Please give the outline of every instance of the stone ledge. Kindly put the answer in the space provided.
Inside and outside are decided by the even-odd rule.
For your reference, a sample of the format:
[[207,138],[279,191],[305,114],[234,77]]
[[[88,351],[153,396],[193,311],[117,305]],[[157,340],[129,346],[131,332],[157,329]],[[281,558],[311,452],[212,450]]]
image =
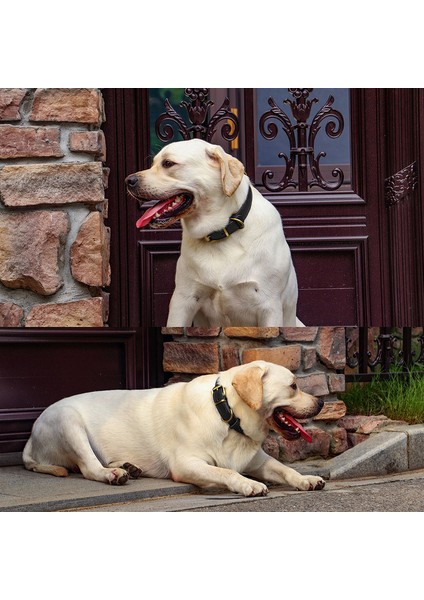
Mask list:
[[13,213],[0,212],[0,280],[2,284],[11,289],[28,289],[42,295],[52,295],[63,285],[61,273],[60,274],[65,243],[69,227],[69,222],[67,214],[61,211],[48,211],[43,210]]
[[60,146],[60,131],[59,127],[23,127],[15,125],[0,125],[0,159],[30,158],[39,157],[63,157],[64,154]]
[[221,329],[220,327],[211,328],[191,327],[186,327],[186,335],[189,337],[218,337],[220,333]]
[[106,146],[105,137],[103,131],[99,130],[100,131],[81,131],[71,132],[69,136],[69,148],[71,152],[79,152],[93,154],[103,162],[106,160]]
[[105,227],[101,212],[93,211],[86,218],[80,227],[76,238],[71,247],[70,254],[70,264],[72,276],[78,281],[87,285],[100,287],[109,285],[110,281],[111,271],[109,262],[110,254],[110,229]]
[[100,91],[92,88],[40,88],[35,91],[32,110],[30,116],[30,121],[61,122],[70,122],[99,125],[104,121],[104,111],[103,100]]
[[43,304],[34,306],[30,311],[26,319],[25,327],[103,327],[103,299],[100,297],[86,299],[71,302],[52,304]]
[[189,342],[182,343],[174,342],[164,342],[163,370],[167,372],[200,374],[215,373],[219,372],[219,351],[218,343],[214,342],[195,343]]
[[328,368],[333,369],[343,369],[346,364],[345,328],[341,327],[321,327],[319,331],[318,340],[317,352],[319,360]]
[[86,163],[68,163],[13,165],[4,166],[0,171],[0,198],[7,207],[24,207],[44,204],[53,205],[60,205],[76,203],[97,204],[104,201],[103,171],[102,162],[90,162]]
[[27,89],[11,88],[0,88],[0,121],[21,121],[20,106],[27,92]]
[[225,327],[223,330],[224,335],[231,338],[235,337],[244,338],[263,339],[274,338],[279,336],[280,332],[278,327]]
[[309,342],[313,342],[317,335],[318,327],[295,327],[291,328],[287,327],[281,327],[280,330],[283,337],[286,341]]
[[245,349],[242,353],[242,360],[244,364],[258,360],[262,360],[282,366],[294,372],[300,368],[301,362],[301,345],[291,345],[289,346],[285,346],[269,348],[267,347]]
[[185,332],[184,331],[184,327],[163,327],[161,329],[161,334],[166,335],[183,336]]
[[9,302],[0,302],[0,327],[20,327],[22,323],[24,315],[24,311],[19,305]]
[[325,396],[329,394],[326,375],[327,374],[319,372],[306,375],[297,375],[297,381],[301,390],[314,396]]
[[312,418],[315,421],[333,421],[338,420],[345,416],[346,412],[346,407],[345,403],[341,400],[330,400],[325,402],[323,407],[319,414]]

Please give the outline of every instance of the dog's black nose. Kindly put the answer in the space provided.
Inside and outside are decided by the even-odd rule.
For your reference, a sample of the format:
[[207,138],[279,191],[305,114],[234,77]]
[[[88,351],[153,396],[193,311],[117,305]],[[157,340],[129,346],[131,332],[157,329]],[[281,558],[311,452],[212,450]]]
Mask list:
[[137,185],[138,181],[138,177],[135,175],[129,175],[126,179],[125,181],[127,186],[129,187],[133,187]]

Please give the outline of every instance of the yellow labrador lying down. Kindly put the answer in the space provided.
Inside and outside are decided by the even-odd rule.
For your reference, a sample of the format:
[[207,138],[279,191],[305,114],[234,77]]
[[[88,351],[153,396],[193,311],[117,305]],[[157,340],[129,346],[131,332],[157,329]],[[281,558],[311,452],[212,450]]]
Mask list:
[[311,438],[296,420],[315,416],[322,409],[323,401],[300,391],[294,375],[284,367],[262,361],[256,361],[213,375],[201,376],[188,383],[177,383],[158,389],[128,391],[124,390],[92,392],[66,398],[48,407],[36,421],[23,453],[24,466],[29,470],[65,477],[69,470],[80,470],[85,478],[120,485],[140,476],[167,478],[204,487],[223,487],[245,496],[265,495],[268,491],[266,485],[257,480],[286,485],[302,490],[323,489],[324,481],[321,477],[302,475],[266,454],[260,447],[270,428],[289,438]]

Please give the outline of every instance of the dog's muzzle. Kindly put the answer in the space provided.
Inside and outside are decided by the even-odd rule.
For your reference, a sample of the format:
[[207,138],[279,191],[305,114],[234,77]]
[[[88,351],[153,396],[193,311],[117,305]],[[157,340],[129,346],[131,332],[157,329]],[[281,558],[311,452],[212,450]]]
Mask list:
[[[310,435],[294,417],[294,416],[289,413],[286,407],[276,407],[268,421],[268,425],[275,431],[283,435],[286,439],[293,440],[302,437],[305,441],[310,442],[314,441]],[[324,403],[322,399],[320,398],[316,400],[316,406],[314,411],[304,416],[309,417],[314,416],[320,412]]]
[[164,199],[143,197],[143,192],[139,186],[140,183],[138,175],[132,174],[125,179],[127,190],[130,196],[137,200],[141,205],[146,202],[155,202],[155,204],[147,209],[141,217],[137,221],[135,226],[139,229],[149,224],[153,228],[164,228],[168,227],[180,219],[192,212],[193,208],[194,196],[190,193],[182,191]]

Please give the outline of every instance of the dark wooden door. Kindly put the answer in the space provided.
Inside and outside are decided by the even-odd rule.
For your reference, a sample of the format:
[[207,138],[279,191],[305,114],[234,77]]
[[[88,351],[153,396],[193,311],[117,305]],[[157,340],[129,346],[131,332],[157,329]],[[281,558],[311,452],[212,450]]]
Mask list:
[[[253,182],[280,212],[297,271],[299,284],[298,315],[308,325],[415,325],[423,322],[423,209],[421,200],[424,126],[423,91],[414,89],[351,89],[347,106],[339,103],[340,91],[334,89],[334,103],[326,109],[324,95],[314,106],[305,128],[310,130],[321,108],[323,116],[313,150],[314,158],[318,156],[326,139],[329,149],[339,124],[330,110],[341,111],[349,136],[349,159],[347,163],[336,151],[332,163],[320,167],[323,179],[333,185],[338,177],[330,173],[342,163],[345,181],[337,190],[305,185],[278,190],[275,186],[284,178],[284,162],[282,157],[272,179],[262,176],[270,167],[263,163],[258,149],[261,141],[260,120],[264,113],[258,104],[259,89],[233,90],[213,90],[214,105],[208,110],[210,119],[221,106],[222,99],[227,92],[231,99],[230,109],[237,108],[240,130],[235,145],[223,142],[219,129],[212,140],[226,145],[227,149],[242,159]],[[117,326],[165,326],[169,301],[174,287],[175,264],[179,254],[181,234],[179,224],[167,230],[136,230],[135,222],[141,213],[135,202],[125,198],[124,179],[129,173],[148,167],[150,162],[149,90],[104,90],[108,120],[105,128],[111,172],[110,181],[110,223],[112,230],[112,271],[111,324]],[[298,177],[301,154],[308,160],[308,144],[302,150],[298,136],[299,122],[288,101],[296,102],[294,90],[280,89],[274,101],[276,106],[288,116],[294,129],[295,148],[284,146],[284,122],[274,119],[283,140],[280,152],[297,154],[294,177]],[[308,90],[303,102],[311,101],[319,90]],[[182,115],[186,110],[177,105],[172,107]],[[176,131],[174,139],[181,139]]]

